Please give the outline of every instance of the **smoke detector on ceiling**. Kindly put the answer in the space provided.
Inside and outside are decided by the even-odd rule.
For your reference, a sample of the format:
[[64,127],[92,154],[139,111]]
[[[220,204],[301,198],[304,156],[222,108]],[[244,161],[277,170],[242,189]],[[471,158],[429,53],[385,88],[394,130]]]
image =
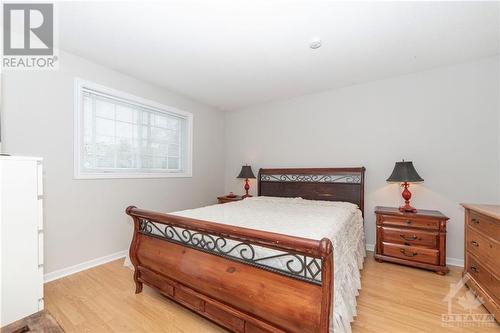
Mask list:
[[310,48],[313,49],[317,49],[321,47],[322,43],[321,39],[317,38],[315,39],[313,39],[310,43]]

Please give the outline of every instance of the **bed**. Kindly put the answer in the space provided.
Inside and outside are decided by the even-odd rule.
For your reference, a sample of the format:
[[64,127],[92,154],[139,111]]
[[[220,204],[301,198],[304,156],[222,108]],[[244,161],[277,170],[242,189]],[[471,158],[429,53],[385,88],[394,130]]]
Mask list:
[[351,319],[355,314],[357,292],[360,287],[359,271],[364,257],[363,211],[364,201],[364,168],[325,168],[321,169],[260,169],[258,179],[258,197],[246,199],[242,201],[166,214],[142,210],[130,205],[125,212],[134,219],[134,234],[129,253],[133,265],[137,293],[142,291],[143,284],[151,286],[170,298],[233,332],[252,333],[275,332],[349,332]]

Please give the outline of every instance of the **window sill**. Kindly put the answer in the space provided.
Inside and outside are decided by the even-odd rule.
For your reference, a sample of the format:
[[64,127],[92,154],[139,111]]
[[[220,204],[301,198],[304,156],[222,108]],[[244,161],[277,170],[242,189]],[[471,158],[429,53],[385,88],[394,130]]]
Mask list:
[[76,174],[73,179],[77,180],[96,179],[133,179],[156,178],[192,178],[192,172],[187,173],[131,173],[133,174],[127,173],[92,173]]

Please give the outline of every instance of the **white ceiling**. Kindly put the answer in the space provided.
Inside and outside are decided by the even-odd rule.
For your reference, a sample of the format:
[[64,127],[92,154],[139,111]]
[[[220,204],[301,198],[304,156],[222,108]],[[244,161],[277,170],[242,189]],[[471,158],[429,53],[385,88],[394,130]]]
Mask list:
[[[61,48],[140,79],[159,85],[203,103],[225,110],[233,110],[261,103],[403,74],[498,54],[499,50],[499,4],[494,2],[357,2],[256,0],[250,1],[228,0],[184,0],[157,2],[77,2],[59,4],[59,31]],[[321,37],[324,46],[316,50],[309,49],[309,42],[315,37]]]

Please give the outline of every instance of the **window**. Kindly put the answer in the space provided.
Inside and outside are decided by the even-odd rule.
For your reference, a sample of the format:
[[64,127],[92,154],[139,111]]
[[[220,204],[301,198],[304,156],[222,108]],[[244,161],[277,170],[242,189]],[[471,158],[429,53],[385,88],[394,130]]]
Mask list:
[[130,178],[153,177],[191,177],[192,145],[192,114],[82,80],[76,78],[75,83],[75,178]]

